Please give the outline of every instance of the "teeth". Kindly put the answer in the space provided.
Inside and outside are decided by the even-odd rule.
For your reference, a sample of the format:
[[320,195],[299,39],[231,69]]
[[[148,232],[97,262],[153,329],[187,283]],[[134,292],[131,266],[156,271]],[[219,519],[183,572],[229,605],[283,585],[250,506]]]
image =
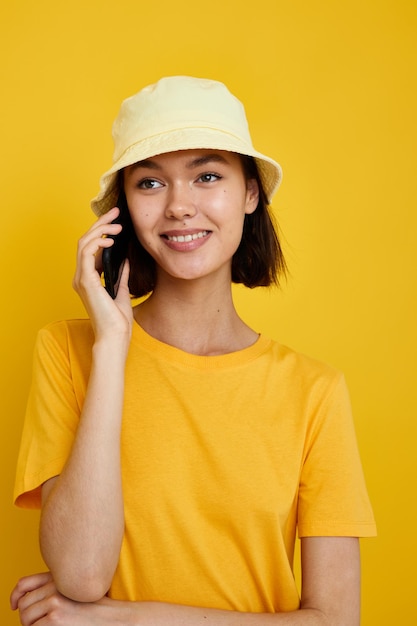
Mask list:
[[168,236],[168,240],[176,242],[189,242],[199,238],[202,238],[208,234],[208,231],[201,231],[198,233],[185,235],[175,236]]

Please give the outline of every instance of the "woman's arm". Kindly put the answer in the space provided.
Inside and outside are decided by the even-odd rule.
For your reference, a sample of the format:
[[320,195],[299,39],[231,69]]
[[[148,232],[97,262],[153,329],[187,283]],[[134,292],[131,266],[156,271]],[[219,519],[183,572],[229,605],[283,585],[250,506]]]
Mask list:
[[114,302],[102,287],[97,266],[99,262],[101,249],[109,245],[110,240],[102,237],[107,234],[113,234],[121,227],[110,223],[118,213],[113,210],[97,221],[79,242],[76,274],[74,278],[74,287],[79,294],[88,312],[94,329],[95,339],[92,354],[92,364],[86,396],[71,454],[60,476],[47,481],[42,487],[42,510],[40,528],[41,551],[59,591],[69,598],[79,601],[94,601],[100,599],[108,590],[118,561],[124,526],[120,460],[120,436],[124,389],[124,368],[131,336],[132,310],[127,286],[128,264],[124,270],[117,298]]
[[323,620],[316,623],[331,626],[360,626],[360,552],[359,539],[352,537],[309,537],[301,539],[302,581],[301,610],[314,612]]
[[85,403],[71,454],[60,476],[50,480],[42,486],[42,509],[40,525],[40,543],[42,555],[53,576],[59,590],[67,597],[80,601],[94,601],[104,596],[109,587],[118,561],[124,526],[122,491],[120,472],[120,451],[121,398],[123,389],[122,364],[115,363],[116,359],[111,350],[107,350],[96,350]]
[[196,626],[200,624],[206,626],[291,626],[360,626],[360,565],[359,542],[358,538],[332,537],[313,537],[301,539],[302,561],[302,593],[300,610],[286,613],[246,613],[180,606],[160,603],[137,604],[135,618],[125,623],[135,626],[143,625],[152,626]]
[[314,537],[302,539],[302,555],[303,589],[300,609],[289,613],[244,613],[153,602],[134,603],[122,602],[105,598],[95,603],[79,603],[68,600],[58,593],[49,574],[42,574],[22,579],[11,594],[11,607],[19,610],[23,626],[36,625],[38,620],[47,615],[49,619],[48,624],[70,626],[178,626],[270,626],[360,626],[360,571],[359,542],[356,538]]

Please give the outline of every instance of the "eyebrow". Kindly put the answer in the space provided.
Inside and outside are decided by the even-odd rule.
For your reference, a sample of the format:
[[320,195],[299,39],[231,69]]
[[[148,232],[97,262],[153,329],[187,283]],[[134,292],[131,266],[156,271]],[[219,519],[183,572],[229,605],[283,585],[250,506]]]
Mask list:
[[203,155],[200,157],[198,157],[187,163],[186,167],[190,169],[213,162],[215,163],[228,164],[227,159],[221,155],[216,153],[212,153],[214,154]]
[[[186,163],[187,169],[193,169],[212,162],[216,163],[228,164],[227,159],[221,155],[216,153],[212,153],[214,154],[203,155],[192,160]],[[157,162],[151,159],[144,159],[133,164],[129,167],[130,173],[134,172],[137,168],[142,168],[154,170],[161,170],[162,168]]]
[[129,166],[128,167],[129,171],[132,172],[139,168],[155,169],[158,170],[162,168],[155,162],[150,159],[144,159],[146,160],[139,161]]

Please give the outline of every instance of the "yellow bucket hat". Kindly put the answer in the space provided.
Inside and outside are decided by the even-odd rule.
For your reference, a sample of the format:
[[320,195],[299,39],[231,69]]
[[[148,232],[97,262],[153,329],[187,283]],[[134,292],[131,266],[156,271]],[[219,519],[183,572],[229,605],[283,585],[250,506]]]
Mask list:
[[117,185],[117,172],[125,167],[153,156],[179,150],[196,149],[211,149],[228,151],[254,157],[257,165],[262,185],[269,204],[281,181],[282,175],[281,166],[272,159],[256,151],[253,146],[243,105],[221,82],[206,79],[183,76],[174,76],[163,78],[123,101],[118,115],[114,123],[112,132],[114,144],[113,165],[100,179],[100,192],[91,202],[91,206],[96,215],[102,215],[116,205],[118,192]]

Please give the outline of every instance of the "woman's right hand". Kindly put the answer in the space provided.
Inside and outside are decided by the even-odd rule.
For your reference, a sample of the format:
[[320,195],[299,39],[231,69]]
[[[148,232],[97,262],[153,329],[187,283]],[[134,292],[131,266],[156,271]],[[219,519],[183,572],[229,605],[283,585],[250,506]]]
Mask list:
[[[58,591],[50,573],[46,572],[25,577],[20,579],[13,590],[10,599],[11,610],[18,610],[22,626],[34,626],[43,624],[51,626],[102,626],[115,624],[114,614],[116,610],[127,612],[130,606],[105,598],[93,603],[72,601],[64,596]],[[117,623],[121,623],[117,617]]]
[[122,270],[119,288],[115,301],[111,298],[103,286],[100,276],[102,272],[102,249],[113,245],[113,239],[107,235],[116,235],[121,232],[122,226],[111,222],[119,215],[119,210],[116,206],[99,218],[81,238],[78,243],[76,271],[73,280],[73,287],[80,297],[91,320],[95,334],[96,342],[104,339],[121,340],[129,344],[133,320],[132,308],[128,285],[129,265],[127,259]]

